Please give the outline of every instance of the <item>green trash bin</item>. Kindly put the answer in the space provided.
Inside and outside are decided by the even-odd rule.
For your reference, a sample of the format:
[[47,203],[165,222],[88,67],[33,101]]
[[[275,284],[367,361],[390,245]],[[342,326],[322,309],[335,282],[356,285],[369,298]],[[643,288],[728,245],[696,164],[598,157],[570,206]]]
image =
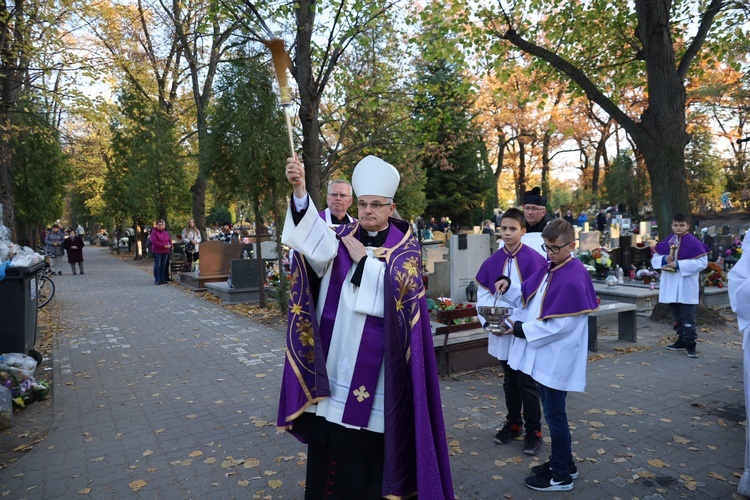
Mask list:
[[5,277],[0,283],[0,318],[4,319],[0,323],[0,353],[17,353],[28,354],[37,359],[38,352],[32,352],[37,337],[37,272],[43,267],[44,263],[40,262],[29,267],[5,267]]

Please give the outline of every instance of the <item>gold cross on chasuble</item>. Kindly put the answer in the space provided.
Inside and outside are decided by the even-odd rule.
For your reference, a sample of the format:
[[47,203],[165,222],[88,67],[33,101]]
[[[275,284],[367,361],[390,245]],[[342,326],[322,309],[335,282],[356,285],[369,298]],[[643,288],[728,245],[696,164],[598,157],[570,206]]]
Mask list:
[[361,385],[359,388],[354,390],[353,393],[357,398],[357,402],[362,402],[366,399],[370,397],[370,395],[366,390],[365,386]]

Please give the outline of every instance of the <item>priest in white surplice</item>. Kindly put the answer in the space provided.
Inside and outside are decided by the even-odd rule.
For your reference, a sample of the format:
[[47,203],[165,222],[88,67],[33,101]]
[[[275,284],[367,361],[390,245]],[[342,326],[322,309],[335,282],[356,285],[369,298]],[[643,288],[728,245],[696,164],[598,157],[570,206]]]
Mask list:
[[306,191],[304,167],[295,159],[287,159],[286,176],[294,189],[281,240],[295,250],[289,306],[286,357],[277,424],[308,444],[306,498],[405,498],[416,494],[422,498],[454,498],[425,291],[421,280],[421,251],[408,223],[390,217],[396,208],[393,199],[401,177],[393,166],[374,156],[365,157],[356,167],[351,181],[358,198],[358,222],[331,227],[322,219]]
[[330,226],[355,222],[357,221],[347,213],[352,203],[353,199],[351,185],[343,179],[337,179],[329,183],[327,191],[326,200],[327,208],[319,212],[321,216],[326,222]]

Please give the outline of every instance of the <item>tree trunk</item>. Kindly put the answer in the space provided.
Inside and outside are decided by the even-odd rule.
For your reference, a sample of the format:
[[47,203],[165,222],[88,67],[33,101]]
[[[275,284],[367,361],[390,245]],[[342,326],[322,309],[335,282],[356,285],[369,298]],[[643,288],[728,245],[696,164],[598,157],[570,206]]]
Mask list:
[[255,215],[255,236],[256,256],[258,267],[259,291],[259,308],[266,308],[266,296],[265,285],[267,276],[264,262],[262,257],[261,240],[261,236],[266,236],[261,232],[265,231],[265,224],[262,223],[260,213],[260,198],[256,193],[253,197],[253,207]]
[[[0,205],[2,205],[2,224],[6,226],[11,232],[11,241],[14,241],[15,225],[15,199],[13,193],[13,181],[11,164],[12,154],[9,141],[0,138]],[[0,112],[0,123],[6,124],[7,120],[2,119],[5,115]],[[4,126],[3,130],[8,130]]]
[[550,163],[551,162],[550,155],[550,148],[552,137],[552,131],[548,128],[545,132],[542,141],[542,157],[541,180],[541,187],[542,195],[551,200],[550,193],[549,179]]
[[517,204],[520,205],[523,203],[523,195],[526,191],[526,181],[527,183],[526,174],[525,151],[525,144],[521,138],[518,142],[519,148],[519,154],[518,175],[516,187],[516,196]]
[[504,156],[508,141],[506,140],[506,136],[502,130],[498,130],[498,149],[497,166],[494,175],[495,180],[493,194],[494,204],[494,208],[500,208],[500,202],[498,194],[498,187],[504,164]]

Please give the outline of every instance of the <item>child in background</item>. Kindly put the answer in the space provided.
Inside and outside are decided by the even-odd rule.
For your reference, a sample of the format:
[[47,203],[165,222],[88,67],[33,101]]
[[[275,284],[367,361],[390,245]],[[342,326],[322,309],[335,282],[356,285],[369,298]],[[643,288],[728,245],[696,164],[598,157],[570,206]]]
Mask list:
[[497,283],[498,290],[507,292],[504,297],[511,305],[520,309],[518,319],[505,334],[516,336],[509,353],[508,362],[511,367],[529,375],[538,383],[543,408],[551,439],[551,455],[549,461],[532,468],[532,475],[524,480],[529,488],[539,491],[565,491],[573,489],[573,479],[578,478],[578,471],[572,455],[570,430],[566,410],[567,391],[584,392],[586,383],[588,328],[588,314],[598,309],[595,291],[588,270],[570,255],[575,246],[575,231],[570,223],[562,219],[555,219],[543,229],[544,248],[550,261],[549,267],[536,272],[520,284],[514,283],[505,275]]
[[[699,273],[707,267],[710,249],[690,232],[690,225],[684,214],[676,214],[671,225],[673,234],[659,242],[655,247],[656,252],[652,258],[653,269],[668,268],[674,271],[662,271],[658,302],[669,304],[674,320],[674,328],[678,336],[677,340],[666,348],[675,352],[684,350],[689,358],[698,358],[696,343],[697,339],[696,318],[696,306],[699,301]],[[671,247],[675,247],[674,257],[671,254]]]
[[[495,443],[503,445],[522,435],[525,429],[524,452],[530,455],[539,454],[542,445],[541,412],[537,383],[528,375],[513,369],[507,363],[509,349],[515,337],[490,333],[488,341],[488,353],[499,359],[503,370],[503,388],[508,412],[504,426],[497,433],[494,438]],[[547,267],[547,261],[536,251],[521,242],[521,238],[526,232],[526,223],[523,212],[513,207],[502,214],[499,225],[504,246],[484,261],[475,278],[480,285],[478,293],[477,306],[493,306],[495,296],[495,283],[499,276],[507,275],[513,283],[519,283],[538,270]],[[485,318],[479,317],[482,324],[486,324]]]

